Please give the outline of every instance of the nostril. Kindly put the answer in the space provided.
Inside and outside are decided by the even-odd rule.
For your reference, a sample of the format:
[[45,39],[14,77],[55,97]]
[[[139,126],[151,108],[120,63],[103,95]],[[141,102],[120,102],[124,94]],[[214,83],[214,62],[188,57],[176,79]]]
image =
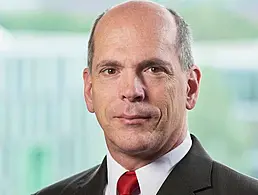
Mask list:
[[136,95],[134,96],[123,96],[123,100],[127,100],[126,99],[131,102],[140,102],[144,100],[144,95]]
[[139,102],[143,100],[144,99],[143,96],[137,96],[135,99],[135,101]]

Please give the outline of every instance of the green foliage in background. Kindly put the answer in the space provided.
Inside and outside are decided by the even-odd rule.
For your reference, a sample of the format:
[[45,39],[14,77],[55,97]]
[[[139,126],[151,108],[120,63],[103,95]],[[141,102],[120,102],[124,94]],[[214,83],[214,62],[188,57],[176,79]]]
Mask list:
[[209,152],[210,155],[216,160],[224,163],[235,169],[251,174],[251,167],[244,158],[245,152],[249,151],[252,138],[250,131],[245,124],[236,118],[232,108],[232,99],[233,97],[225,83],[226,81],[218,71],[208,67],[203,69],[203,76],[201,84],[200,96],[195,109],[189,113],[189,125],[190,131],[197,135],[200,139],[204,146]]
[[[200,40],[229,39],[245,39],[258,38],[258,22],[252,21],[246,17],[238,13],[226,10],[223,6],[219,7],[207,3],[201,5],[178,7],[177,9],[190,25],[193,31],[194,39]],[[60,13],[36,12],[27,12],[25,13],[0,13],[0,24],[11,30],[33,30],[56,31],[60,31],[83,32],[88,33],[97,14],[93,16],[87,15],[80,15]],[[168,7],[174,7],[173,5]]]
[[186,20],[189,24],[193,32],[194,39],[200,40],[219,39],[223,39],[227,40],[234,39],[239,39],[243,38],[247,39],[258,38],[258,22],[252,21],[246,17],[242,15],[223,9],[215,8],[210,7],[212,6],[203,6],[201,7],[193,7],[181,10],[180,13]]
[[89,32],[91,27],[91,22],[93,21],[93,17],[88,16],[76,15],[71,15],[59,13],[33,12],[28,12],[24,13],[0,13],[0,24],[6,28],[10,30],[26,30],[59,31],[82,32]]
[[26,165],[27,163],[27,172],[25,177],[26,179],[27,187],[26,189],[30,192],[34,192],[39,189],[43,187],[41,186],[46,186],[50,180],[51,176],[52,176],[53,170],[51,170],[51,166],[49,166],[51,163],[51,152],[47,146],[35,146],[29,150]]

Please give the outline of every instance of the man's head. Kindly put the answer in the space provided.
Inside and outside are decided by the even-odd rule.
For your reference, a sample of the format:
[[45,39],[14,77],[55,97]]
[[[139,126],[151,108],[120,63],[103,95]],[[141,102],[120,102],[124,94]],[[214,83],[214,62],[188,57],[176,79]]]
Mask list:
[[133,1],[124,3],[112,8],[100,17],[95,24],[89,43],[89,54],[88,58],[89,68],[84,69],[85,98],[89,112],[94,112],[104,132],[107,145],[113,157],[117,159],[124,155],[144,159],[154,159],[165,153],[182,142],[187,131],[186,116],[186,110],[194,107],[198,96],[199,84],[201,74],[198,67],[194,65],[191,53],[189,31],[185,22],[173,11],[154,3],[142,1]]

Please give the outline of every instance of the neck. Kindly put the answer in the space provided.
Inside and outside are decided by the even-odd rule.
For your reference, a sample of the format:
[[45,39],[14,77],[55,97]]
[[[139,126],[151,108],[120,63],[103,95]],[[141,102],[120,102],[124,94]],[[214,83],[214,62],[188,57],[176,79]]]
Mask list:
[[142,152],[135,154],[130,154],[117,150],[111,150],[109,147],[109,151],[114,160],[126,169],[132,171],[136,170],[149,164],[153,162],[157,159],[164,155],[178,146],[183,142],[187,134],[187,130],[183,131],[178,135],[176,139],[169,139],[165,145],[155,152],[154,153],[152,149],[148,152]]

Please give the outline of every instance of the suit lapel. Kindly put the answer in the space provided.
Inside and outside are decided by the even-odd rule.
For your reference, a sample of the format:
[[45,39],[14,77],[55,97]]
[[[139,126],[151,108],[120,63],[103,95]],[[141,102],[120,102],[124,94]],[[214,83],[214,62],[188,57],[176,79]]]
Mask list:
[[208,192],[203,194],[209,194],[211,186],[211,181],[212,161],[197,139],[197,138],[192,135],[191,136],[193,143],[191,148],[187,155],[179,162],[163,184],[157,195],[167,195],[176,194],[189,195],[198,194],[199,192],[203,192],[206,190]]
[[104,190],[106,186],[107,182],[107,166],[106,157],[105,157],[101,165],[91,174],[90,178],[87,179],[87,182],[83,181],[80,181],[82,184],[78,189],[74,195],[102,195],[104,194]]

